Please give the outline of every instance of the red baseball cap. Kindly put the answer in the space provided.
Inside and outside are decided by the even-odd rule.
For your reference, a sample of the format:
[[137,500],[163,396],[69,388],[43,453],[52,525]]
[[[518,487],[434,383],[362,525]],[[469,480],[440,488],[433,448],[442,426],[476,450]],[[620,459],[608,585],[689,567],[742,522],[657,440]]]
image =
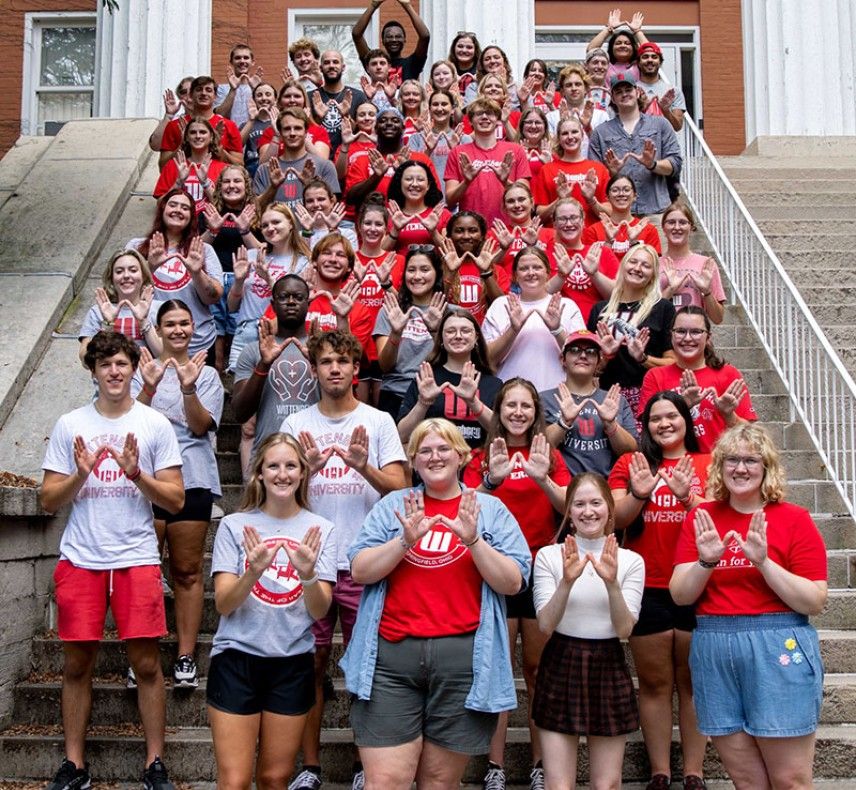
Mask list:
[[662,59],[663,57],[662,50],[655,42],[651,41],[647,41],[639,46],[637,52],[637,57],[638,57],[645,53],[650,51],[655,53]]
[[587,343],[596,347],[602,351],[602,344],[598,334],[585,329],[581,329],[571,333],[566,339],[562,351],[563,355],[571,345],[582,343]]

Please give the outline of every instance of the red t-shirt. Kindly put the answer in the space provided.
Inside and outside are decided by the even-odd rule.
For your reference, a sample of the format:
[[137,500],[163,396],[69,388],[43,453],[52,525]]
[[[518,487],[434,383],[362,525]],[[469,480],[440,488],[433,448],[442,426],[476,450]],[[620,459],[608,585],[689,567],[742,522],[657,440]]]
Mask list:
[[[174,158],[168,161],[161,172],[152,194],[157,198],[167,193],[174,186],[178,176],[178,168]],[[197,214],[201,212],[204,207],[206,200],[203,187],[199,179],[195,164],[190,163],[190,173],[184,184],[184,188],[194,200]],[[216,182],[220,174],[227,164],[218,160],[212,160],[209,166],[208,177],[212,182]]]
[[[329,136],[324,127],[317,124],[310,124],[307,128],[306,137],[307,142],[312,143],[321,143],[325,144],[329,147],[331,145]],[[261,151],[263,147],[270,144],[273,139],[275,130],[273,126],[269,126],[262,134],[259,139],[258,146],[258,150]],[[284,143],[280,140],[279,149],[276,157],[281,157],[286,149]]]
[[[208,120],[211,125],[220,135],[220,146],[225,150],[233,152],[243,153],[243,142],[237,126],[230,120],[218,114],[213,114]],[[184,128],[194,117],[188,114],[181,119],[174,119],[167,124],[162,139],[160,151],[175,151],[181,146]]]
[[[599,221],[584,228],[581,241],[585,244],[590,244],[598,241],[607,242],[607,236],[602,222]],[[661,253],[661,243],[659,234],[654,224],[650,223],[639,234],[636,241],[651,245],[657,250],[658,254]],[[630,242],[626,228],[622,226],[618,231],[611,245],[613,252],[620,258],[630,249]],[[628,224],[632,227],[638,224],[642,219],[634,217]]]
[[[718,438],[727,427],[724,418],[711,398],[704,398],[692,411],[694,429],[701,452],[711,452]],[[646,404],[655,393],[666,390],[679,391],[683,369],[675,364],[647,370],[642,382],[639,403],[639,415],[644,409]],[[743,377],[740,371],[727,363],[719,371],[709,367],[705,367],[694,371],[698,383],[701,388],[713,387],[719,395],[734,381]],[[736,415],[748,421],[758,420],[748,390],[736,408]]]
[[[438,524],[414,545],[387,578],[387,589],[378,633],[385,639],[396,643],[407,637],[430,638],[474,633],[480,623],[482,579],[469,551],[455,534],[442,524]],[[453,519],[457,516],[461,496],[448,500],[437,500],[425,495],[424,500],[426,517],[441,514]]]
[[[526,539],[533,556],[541,548],[554,542],[557,528],[557,514],[546,494],[523,470],[522,463],[517,461],[507,479],[492,494],[503,502],[517,521]],[[463,481],[466,486],[476,488],[481,484],[486,467],[484,449],[473,451],[473,458],[464,470]],[[558,486],[567,486],[571,481],[571,475],[558,450],[551,449],[553,469],[549,476]],[[509,455],[520,452],[524,460],[529,458],[529,448],[509,447]]]
[[[750,615],[792,611],[767,584],[759,570],[752,566],[737,542],[732,540],[710,577],[707,585],[695,604],[697,615]],[[823,539],[807,510],[790,503],[781,502],[764,506],[767,525],[768,557],[795,575],[814,581],[827,581],[827,554]],[[710,513],[720,538],[733,529],[745,539],[752,514],[737,513],[727,502],[708,502],[700,505],[688,514],[680,534],[673,564],[697,562],[698,558],[695,535],[695,512],[701,507]]]
[[[430,207],[413,216],[407,224],[399,233],[395,248],[396,252],[402,255],[406,254],[411,245],[434,245],[433,236],[416,217],[426,217],[434,210]],[[451,213],[443,207],[437,227],[437,231],[442,231],[446,226],[451,218]],[[388,231],[392,231],[394,227],[390,219],[388,226]]]
[[[512,236],[512,242],[508,248],[504,257],[496,266],[497,270],[503,271],[509,283],[509,288],[513,278],[513,263],[516,255],[526,244],[522,236],[525,229],[523,226],[519,226],[513,225],[508,222],[507,218],[503,216],[502,218],[506,225]],[[499,243],[493,229],[490,229],[486,235],[485,240],[491,239]],[[507,293],[508,289],[502,288]]]
[[542,167],[537,176],[532,178],[531,187],[534,201],[536,205],[548,205],[558,198],[557,189],[555,179],[559,173],[565,173],[570,177],[573,183],[571,196],[581,204],[585,212],[584,218],[586,225],[593,224],[599,221],[598,217],[588,204],[582,193],[581,185],[590,169],[594,169],[597,175],[598,183],[595,195],[597,200],[602,203],[606,202],[606,184],[610,178],[608,170],[601,163],[587,159],[576,162],[567,162],[555,159]]
[[[351,152],[349,148],[349,158],[345,177],[344,194],[346,195],[353,186],[368,180],[371,176],[371,170],[368,155],[350,157]],[[438,177],[432,160],[425,153],[405,149],[404,153],[409,161],[419,161],[425,163],[429,168],[438,186],[442,189],[441,183]],[[388,154],[387,159],[389,165],[385,174],[373,191],[380,192],[386,199],[390,182],[395,171],[393,162],[396,157]]]
[[[487,307],[485,292],[484,281],[480,276],[480,271],[473,261],[468,258],[457,271],[459,284],[456,290],[452,284],[446,288],[446,297],[450,304],[458,306],[470,312],[480,325],[485,318]],[[507,294],[511,284],[509,277],[502,268],[494,266],[494,275],[500,288]]]
[[[384,253],[375,257],[369,257],[357,251],[356,255],[359,262],[367,267],[366,273],[362,279],[358,301],[370,313],[373,327],[382,306],[385,292],[380,285],[380,281],[377,276],[377,269],[385,259],[388,253]],[[394,288],[399,289],[403,279],[404,265],[404,260],[403,256],[397,256],[396,261],[392,269],[390,277]],[[364,348],[367,359],[372,362],[378,358],[374,337],[370,337],[368,343]]]
[[[624,547],[640,554],[645,561],[645,587],[668,588],[672,573],[675,549],[686,515],[685,507],[680,504],[663,479],[657,477],[657,484],[641,513],[644,527],[640,535],[631,535],[632,530],[625,531]],[[633,454],[628,452],[619,458],[609,476],[609,487],[614,490],[630,491],[629,465]],[[704,497],[710,455],[691,452],[695,472],[691,484],[691,493]],[[679,459],[664,459],[659,468],[670,470],[677,464]]]

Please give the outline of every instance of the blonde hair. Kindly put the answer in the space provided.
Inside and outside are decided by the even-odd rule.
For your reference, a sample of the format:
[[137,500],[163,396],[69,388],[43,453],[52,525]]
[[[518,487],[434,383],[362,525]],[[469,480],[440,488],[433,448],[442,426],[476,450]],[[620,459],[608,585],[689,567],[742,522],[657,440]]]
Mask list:
[[289,434],[277,432],[272,434],[262,441],[252,459],[250,474],[239,505],[239,511],[249,511],[261,508],[266,501],[266,491],[261,479],[262,470],[266,453],[272,448],[279,445],[286,445],[293,449],[297,457],[301,472],[301,482],[294,494],[297,505],[302,508],[308,508],[308,486],[311,470],[307,459],[298,441]]
[[292,251],[292,269],[296,266],[298,254],[309,258],[311,253],[308,245],[306,241],[301,235],[298,229],[300,226],[292,210],[286,203],[280,202],[276,202],[267,206],[259,219],[261,225],[261,219],[266,212],[273,211],[279,213],[287,219],[291,225],[291,229],[287,240]]
[[780,461],[780,454],[767,430],[758,424],[749,422],[742,422],[722,432],[713,450],[711,464],[709,468],[707,486],[707,496],[719,501],[727,501],[730,495],[724,481],[723,470],[726,456],[735,454],[740,443],[746,444],[761,456],[764,469],[764,474],[761,484],[761,497],[765,503],[779,502],[784,498],[786,486],[785,473]]
[[478,96],[483,97],[485,96],[484,92],[484,88],[488,82],[492,79],[496,80],[502,88],[505,96],[506,101],[509,97],[508,85],[495,73],[488,72],[478,81],[477,92]]
[[560,120],[556,127],[555,135],[552,149],[555,155],[561,158],[565,153],[564,148],[560,140],[560,133],[563,126],[568,123],[575,123],[579,128],[583,138],[582,143],[585,137],[585,130],[578,116],[574,115]]
[[651,258],[653,268],[651,280],[641,301],[638,308],[629,320],[630,324],[637,327],[641,325],[662,297],[659,284],[659,256],[657,252],[650,244],[637,244],[632,246],[622,258],[614,287],[610,298],[603,311],[599,320],[605,321],[610,317],[619,313],[619,304],[624,301],[624,283],[625,269],[630,256],[642,250]]
[[461,457],[460,468],[466,465],[471,460],[471,448],[464,440],[459,429],[453,423],[443,418],[429,418],[419,423],[411,434],[406,451],[409,460],[412,464],[421,445],[429,433],[435,433],[447,442]]
[[111,302],[118,302],[118,297],[113,280],[113,271],[115,264],[120,258],[128,256],[134,258],[140,266],[142,277],[141,289],[148,285],[153,285],[153,280],[147,260],[137,249],[131,248],[115,252],[111,257],[102,275],[102,284]]
[[425,88],[418,80],[413,79],[409,79],[403,81],[399,88],[397,106],[402,115],[405,115],[406,111],[401,96],[402,90],[406,87],[415,87],[419,90],[420,101],[417,115],[423,115],[427,109],[427,94]]

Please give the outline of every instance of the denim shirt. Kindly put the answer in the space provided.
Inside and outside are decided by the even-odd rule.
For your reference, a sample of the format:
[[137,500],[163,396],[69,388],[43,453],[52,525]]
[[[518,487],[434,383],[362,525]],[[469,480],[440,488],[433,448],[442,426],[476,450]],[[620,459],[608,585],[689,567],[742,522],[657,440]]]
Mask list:
[[[638,122],[631,135],[627,134],[619,116],[597,126],[591,134],[589,145],[590,158],[605,164],[606,151],[611,148],[619,159],[627,152],[642,154],[646,139],[651,139],[655,145],[655,160],[669,159],[673,168],[673,178],[679,178],[683,161],[678,139],[670,123],[661,116],[641,114]],[[637,198],[631,212],[636,216],[654,214],[664,210],[671,203],[666,176],[656,175],[635,159],[630,158],[619,173],[631,178],[636,187]]]
[[[464,705],[471,710],[492,713],[515,709],[518,705],[511,663],[504,596],[495,592],[483,581],[479,625],[475,633],[473,656],[473,683]],[[339,664],[344,672],[347,690],[362,700],[370,700],[378,650],[379,626],[383,612],[387,583],[385,579],[364,587],[353,632],[347,649]],[[529,581],[531,557],[526,541],[515,518],[500,500],[493,496],[476,493],[481,510],[478,517],[478,535],[495,549],[516,562],[525,584]],[[350,562],[363,549],[381,545],[401,534],[401,527],[394,511],[404,512],[404,498],[411,488],[389,493],[373,507],[356,539],[347,552]]]

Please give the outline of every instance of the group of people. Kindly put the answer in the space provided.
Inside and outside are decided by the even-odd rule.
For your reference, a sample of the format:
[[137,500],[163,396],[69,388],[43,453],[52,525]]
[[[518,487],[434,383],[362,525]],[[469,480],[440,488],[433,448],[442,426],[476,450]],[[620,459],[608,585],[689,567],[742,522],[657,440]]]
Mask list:
[[[684,788],[704,788],[703,757],[710,736],[737,788],[809,787],[823,673],[816,634],[808,622],[826,599],[826,553],[809,513],[784,501],[784,477],[777,450],[757,420],[742,374],[715,353],[711,327],[723,320],[725,297],[716,261],[691,252],[694,219],[679,190],[682,99],[660,76],[661,50],[644,35],[641,13],[624,22],[618,9],[591,43],[584,64],[569,64],[553,84],[542,60],[528,62],[518,83],[501,48],[461,31],[421,83],[429,33],[407,0],[399,0],[420,38],[409,56],[402,24],[389,21],[375,50],[362,37],[382,0],[373,0],[352,32],[365,72],[360,88],[343,85],[344,58],[304,38],[291,45],[281,88],[265,82],[246,44],[233,47],[225,85],[205,76],[182,80],[151,140],[162,163],[153,226],[112,257],[80,333],[80,354],[97,387],[92,402],[60,418],[49,440],[41,499],[48,512],[71,504],[54,580],[63,648],[65,758],[50,788],[85,790],[91,778],[83,755],[93,670],[108,605],[126,647],[146,741],[145,786],[153,790],[172,788],[163,760],[165,705],[158,641],[166,632],[161,556],[167,545],[177,641],[173,686],[197,688],[196,650],[204,596],[203,553],[214,502],[221,493],[215,442],[226,396],[241,427],[240,466],[245,485],[239,508],[218,521],[211,567],[218,621],[205,688],[220,786],[311,789],[322,787],[321,724],[335,628],[339,623],[355,748],[353,788],[457,788],[471,755],[488,754],[485,790],[503,790],[508,712],[518,707],[513,667],[517,638],[528,699],[533,788],[574,788],[580,736],[588,742],[591,787],[619,788],[626,738],[641,727],[651,764],[650,790],[671,786],[672,696],[677,689]],[[636,693],[621,644],[628,639],[639,685]]]

